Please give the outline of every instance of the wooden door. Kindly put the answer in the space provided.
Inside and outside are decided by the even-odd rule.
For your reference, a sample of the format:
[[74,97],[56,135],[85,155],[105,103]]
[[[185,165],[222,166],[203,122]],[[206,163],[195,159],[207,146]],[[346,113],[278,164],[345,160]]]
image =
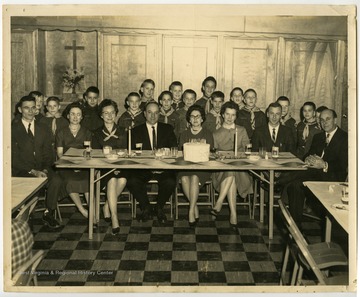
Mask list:
[[159,83],[158,74],[159,60],[156,48],[156,37],[153,35],[144,35],[118,34],[116,35],[104,35],[102,45],[103,56],[102,71],[103,98],[110,98],[116,101],[119,107],[119,115],[125,110],[124,105],[126,96],[131,92],[138,92],[141,84],[145,79],[149,78],[155,81],[156,86],[154,95],[156,95]]
[[235,87],[241,87],[244,91],[249,88],[255,89],[258,97],[257,106],[263,110],[265,110],[269,103],[275,101],[276,79],[277,47],[277,40],[249,40],[251,39],[243,40],[227,37],[225,41],[224,71],[225,85],[224,89],[227,100],[231,91]]
[[35,32],[29,32],[23,31],[19,32],[15,31],[11,33],[11,107],[12,119],[16,104],[22,96],[28,95],[30,91],[36,90],[36,70],[35,45]]
[[170,36],[164,36],[164,51],[163,55],[164,59],[163,78],[164,84],[163,89],[169,89],[168,88],[172,81],[180,81],[183,85],[183,90],[188,89],[193,89],[197,94],[197,98],[202,98],[201,85],[203,80],[208,76],[213,76],[218,79],[217,74],[217,37],[187,36],[180,36],[176,37]]

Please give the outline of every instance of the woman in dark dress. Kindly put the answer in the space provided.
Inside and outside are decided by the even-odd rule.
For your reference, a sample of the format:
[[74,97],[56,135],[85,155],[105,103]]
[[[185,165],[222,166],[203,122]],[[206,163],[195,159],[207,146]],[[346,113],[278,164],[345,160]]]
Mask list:
[[[104,123],[102,127],[96,130],[93,135],[93,140],[92,142],[93,148],[102,148],[105,146],[110,146],[113,150],[118,149],[125,149],[127,144],[126,134],[124,129],[115,124],[115,120],[118,112],[118,106],[112,99],[104,99],[99,106],[100,116],[103,120]],[[106,176],[101,180],[102,188],[106,185],[107,200],[103,208],[104,216],[106,221],[112,221],[112,232],[114,235],[120,232],[119,223],[117,213],[117,199],[124,189],[126,185],[127,181],[126,171],[116,170]]]
[[[186,172],[180,172],[179,177],[181,180],[183,191],[185,195],[188,199],[190,204],[189,209],[189,224],[191,227],[195,226],[197,221],[199,217],[199,212],[198,208],[196,204],[198,199],[199,191],[202,186],[204,186],[205,182],[210,179],[211,173],[204,171],[188,171]],[[202,124],[205,120],[205,110],[201,106],[197,105],[192,105],[188,110],[186,114],[186,119],[190,126],[188,129],[181,133],[180,137],[179,146],[182,150],[184,143],[194,141],[204,141],[210,145],[211,150],[214,146],[214,142],[212,133],[207,129],[202,127]]]
[[[80,124],[83,117],[82,111],[82,107],[80,104],[75,102],[70,104],[67,109],[68,112],[67,117],[70,123],[68,126],[57,131],[56,136],[56,143],[57,155],[59,159],[69,148],[75,148],[79,149],[84,148],[84,141],[90,141],[92,137],[91,132]],[[67,192],[83,216],[87,218],[88,216],[88,210],[83,207],[79,194],[80,193],[84,193],[87,201],[88,201],[89,189],[89,175],[88,170],[81,170],[65,169],[58,172],[64,180]]]

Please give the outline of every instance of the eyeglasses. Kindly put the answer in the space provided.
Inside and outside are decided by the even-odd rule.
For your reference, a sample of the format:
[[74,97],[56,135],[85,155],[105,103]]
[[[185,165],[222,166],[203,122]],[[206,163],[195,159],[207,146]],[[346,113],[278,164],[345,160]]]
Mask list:
[[197,116],[192,115],[191,114],[190,119],[195,120],[201,118],[201,115],[197,115]]

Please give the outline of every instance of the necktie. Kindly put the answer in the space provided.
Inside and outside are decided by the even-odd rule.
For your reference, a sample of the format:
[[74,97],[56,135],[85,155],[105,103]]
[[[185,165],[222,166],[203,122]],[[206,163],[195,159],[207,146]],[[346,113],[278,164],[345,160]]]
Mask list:
[[210,99],[207,99],[207,101],[205,105],[205,112],[206,114],[210,112]]
[[309,127],[308,123],[306,123],[303,131],[303,140],[306,141],[309,135]]
[[251,126],[252,130],[255,130],[255,115],[253,110],[251,110],[250,113],[250,118]]
[[275,144],[276,138],[276,130],[277,129],[273,128],[272,133],[272,140]]
[[54,117],[52,121],[52,131],[53,135],[55,135],[57,126],[56,125],[56,118]]
[[326,135],[325,144],[324,148],[322,152],[321,158],[323,158],[325,151],[325,150],[329,144],[330,140],[330,133],[327,133]]
[[327,133],[326,136],[326,146],[328,146],[330,141],[330,133]]
[[152,130],[153,146],[153,150],[156,150],[157,148],[157,139],[156,135],[155,126],[152,126]]
[[29,137],[31,138],[35,137],[34,136],[31,130],[31,123],[29,123],[27,131]]

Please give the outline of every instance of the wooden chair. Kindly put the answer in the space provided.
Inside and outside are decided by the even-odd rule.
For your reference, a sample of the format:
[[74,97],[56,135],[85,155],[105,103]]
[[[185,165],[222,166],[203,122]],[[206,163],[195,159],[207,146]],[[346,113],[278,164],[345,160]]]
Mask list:
[[[156,180],[151,180],[148,182],[148,186],[151,188],[147,191],[148,196],[154,196],[158,195],[158,193],[157,189],[155,189],[158,185],[158,181]],[[175,191],[170,197],[169,201],[165,202],[167,203],[165,204],[170,206],[170,215],[172,219],[173,217],[174,199],[175,193]],[[133,201],[133,205],[134,209],[132,213],[133,213],[133,218],[136,218],[137,209],[137,205],[139,204],[133,196],[132,197]],[[154,199],[150,199],[150,204],[154,205],[158,202]]]
[[15,274],[12,279],[13,285],[16,286],[29,286],[32,281],[35,287],[36,285],[37,287],[37,274],[33,272],[35,272],[37,267],[43,258],[45,254],[44,250],[40,250],[36,252],[36,253],[32,258],[21,266]]
[[[344,266],[348,265],[348,261],[344,253],[338,244],[330,242],[324,242],[313,244],[308,244],[291,216],[289,211],[281,200],[279,200],[279,205],[287,228],[290,236],[290,241],[295,243],[299,250],[297,260],[293,274],[297,273],[296,282],[297,285],[304,283],[302,279],[303,270],[305,269],[313,271],[317,279],[318,285],[348,285],[347,275],[342,275],[333,277],[329,277],[324,269],[328,269],[335,266]],[[285,259],[284,259],[280,283],[283,283],[284,274],[288,260],[287,258],[289,253],[285,252]],[[296,276],[292,275],[292,279],[294,280]],[[299,267],[298,271],[295,271],[298,267]]]
[[[199,194],[197,204],[199,206],[206,205],[204,206],[209,206],[213,207],[214,203],[214,191],[212,186],[212,182],[213,181],[209,180],[205,182],[204,186],[205,192],[199,192]],[[179,180],[179,183],[175,190],[175,219],[178,219],[179,210],[179,206],[189,205],[189,202],[185,196],[184,192],[179,188],[181,185],[181,180]]]
[[19,212],[16,216],[15,218],[18,219],[28,222],[29,220],[30,215],[34,209],[38,201],[39,201],[39,197],[37,196],[35,197],[33,197],[29,202],[22,206],[22,207]]

